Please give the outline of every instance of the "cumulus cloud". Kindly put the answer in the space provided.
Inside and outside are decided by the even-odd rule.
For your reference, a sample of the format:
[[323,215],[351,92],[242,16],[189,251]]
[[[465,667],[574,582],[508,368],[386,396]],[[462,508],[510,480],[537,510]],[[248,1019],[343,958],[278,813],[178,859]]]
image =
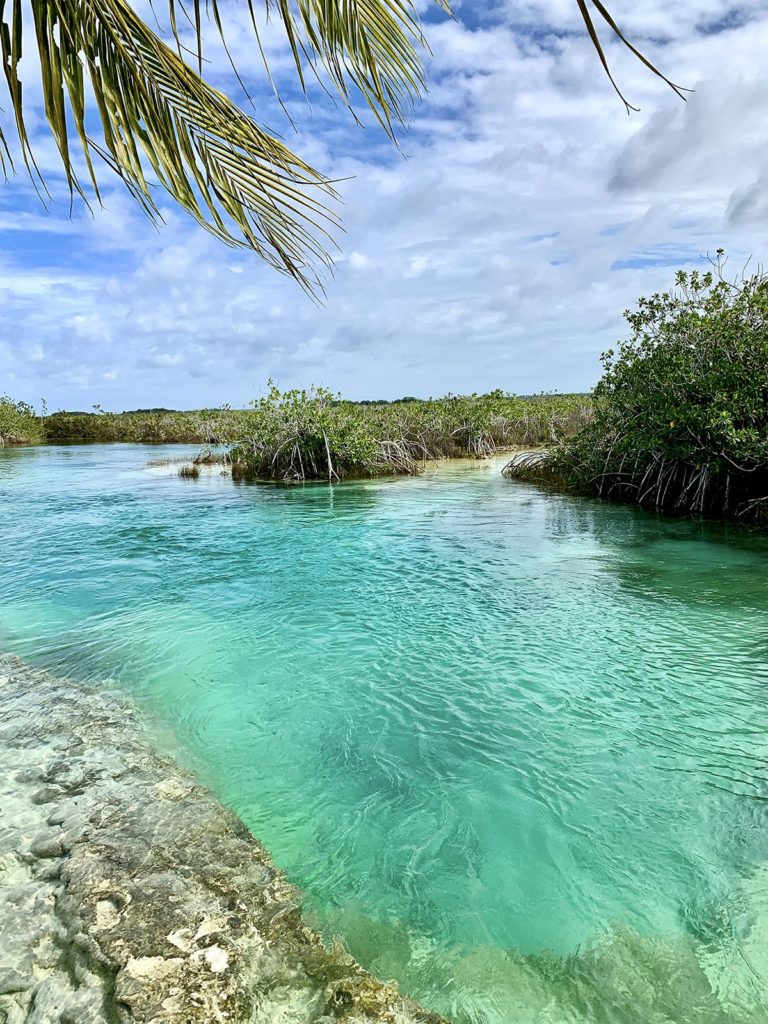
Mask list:
[[[599,373],[598,355],[622,332],[621,312],[640,294],[666,285],[674,265],[696,264],[722,244],[739,260],[764,252],[768,227],[768,75],[763,58],[768,42],[768,13],[758,1],[733,7],[723,0],[699,0],[693,5],[651,0],[645,5],[614,4],[623,26],[677,80],[696,89],[685,104],[614,44],[607,45],[623,90],[643,111],[628,118],[596,63],[572,0],[492,0],[459,7],[457,21],[430,19],[429,95],[396,150],[371,126],[358,130],[346,112],[316,94],[310,109],[289,92],[288,105],[301,128],[288,141],[339,182],[346,230],[324,305],[316,304],[250,256],[224,248],[166,203],[162,228],[154,228],[116,187],[105,194],[105,209],[51,227],[24,185],[15,181],[0,192],[0,388],[56,405],[120,407],[244,403],[272,376],[285,385],[321,383],[359,398],[506,388],[517,392],[589,388]],[[237,60],[256,81],[260,58],[245,32],[237,35]],[[226,62],[213,45],[211,73],[219,84],[234,87]],[[254,88],[254,99],[273,124],[281,114],[266,91]],[[288,60],[277,38],[269,40],[279,74]]]

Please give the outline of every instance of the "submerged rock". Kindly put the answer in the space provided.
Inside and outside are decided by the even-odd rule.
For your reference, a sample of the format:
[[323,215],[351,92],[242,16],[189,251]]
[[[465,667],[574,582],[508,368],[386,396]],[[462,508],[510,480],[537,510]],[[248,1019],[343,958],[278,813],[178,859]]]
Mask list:
[[149,745],[131,708],[120,697],[73,684],[27,666],[14,657],[0,655],[0,1024],[183,1024],[224,1022],[258,1024],[321,1024],[383,1021],[392,1024],[444,1024],[398,993],[396,985],[375,980],[342,949],[328,950],[303,920],[298,896],[257,839],[213,795]]

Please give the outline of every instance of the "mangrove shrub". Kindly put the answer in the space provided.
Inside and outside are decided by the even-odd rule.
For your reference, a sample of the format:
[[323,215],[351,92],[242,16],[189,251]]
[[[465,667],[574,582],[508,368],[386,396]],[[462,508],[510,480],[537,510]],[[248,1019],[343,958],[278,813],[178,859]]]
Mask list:
[[356,407],[323,388],[297,389],[282,392],[270,381],[268,394],[252,403],[252,411],[245,424],[245,436],[231,450],[233,476],[269,479],[299,480],[314,479],[338,480],[346,476],[370,473],[382,468],[383,454],[368,418]]
[[41,424],[32,406],[24,402],[16,402],[6,395],[1,395],[0,400],[0,445],[37,443],[43,440],[43,432]]
[[724,277],[721,251],[711,271],[678,272],[674,289],[640,299],[636,310],[624,313],[632,334],[602,357],[603,375],[595,389],[593,419],[572,438],[559,443],[538,466],[511,467],[510,474],[547,478],[574,488],[667,511],[755,520],[768,518],[768,278],[761,272],[731,282]]
[[271,382],[267,395],[253,403],[240,440],[230,449],[234,477],[285,480],[340,480],[345,478],[416,472],[426,461],[443,457],[486,457],[501,449],[553,441],[574,431],[590,414],[590,402],[583,396],[541,396],[521,398],[497,391],[484,395],[447,396],[437,399],[411,399],[393,403],[369,404],[348,402],[322,388],[281,392]]

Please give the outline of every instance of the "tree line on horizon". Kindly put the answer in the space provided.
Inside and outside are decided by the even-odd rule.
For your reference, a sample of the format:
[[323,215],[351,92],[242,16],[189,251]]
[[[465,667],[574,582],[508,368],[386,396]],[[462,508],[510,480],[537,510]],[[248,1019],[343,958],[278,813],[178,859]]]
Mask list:
[[236,478],[306,481],[417,472],[425,461],[446,456],[483,457],[512,446],[544,446],[544,453],[510,462],[506,475],[571,492],[627,502],[660,512],[730,519],[768,526],[768,277],[761,269],[729,279],[721,249],[707,272],[678,270],[671,289],[638,299],[637,308],[625,312],[630,334],[602,356],[603,372],[592,394],[517,396],[503,392],[373,403],[351,402],[323,388],[280,390],[270,381],[268,392],[242,411],[225,408],[197,412],[57,413],[41,417],[27,403],[0,398],[0,442],[83,441],[194,442],[219,447]]

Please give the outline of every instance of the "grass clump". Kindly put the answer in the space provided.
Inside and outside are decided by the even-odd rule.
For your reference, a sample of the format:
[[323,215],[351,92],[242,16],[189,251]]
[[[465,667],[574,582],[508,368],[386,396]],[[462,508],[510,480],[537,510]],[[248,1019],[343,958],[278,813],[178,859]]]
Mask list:
[[624,314],[632,330],[629,338],[603,356],[603,375],[594,392],[593,419],[572,437],[561,441],[542,459],[514,461],[507,469],[508,475],[550,481],[581,492],[589,492],[663,511],[768,522],[768,278],[761,272],[732,281],[724,277],[724,261],[721,252],[708,273],[678,271],[674,289],[640,299],[636,310]]
[[0,398],[0,446],[19,444],[35,444],[44,441],[44,434],[41,422],[37,416],[32,406],[24,402],[17,402],[3,394]]

